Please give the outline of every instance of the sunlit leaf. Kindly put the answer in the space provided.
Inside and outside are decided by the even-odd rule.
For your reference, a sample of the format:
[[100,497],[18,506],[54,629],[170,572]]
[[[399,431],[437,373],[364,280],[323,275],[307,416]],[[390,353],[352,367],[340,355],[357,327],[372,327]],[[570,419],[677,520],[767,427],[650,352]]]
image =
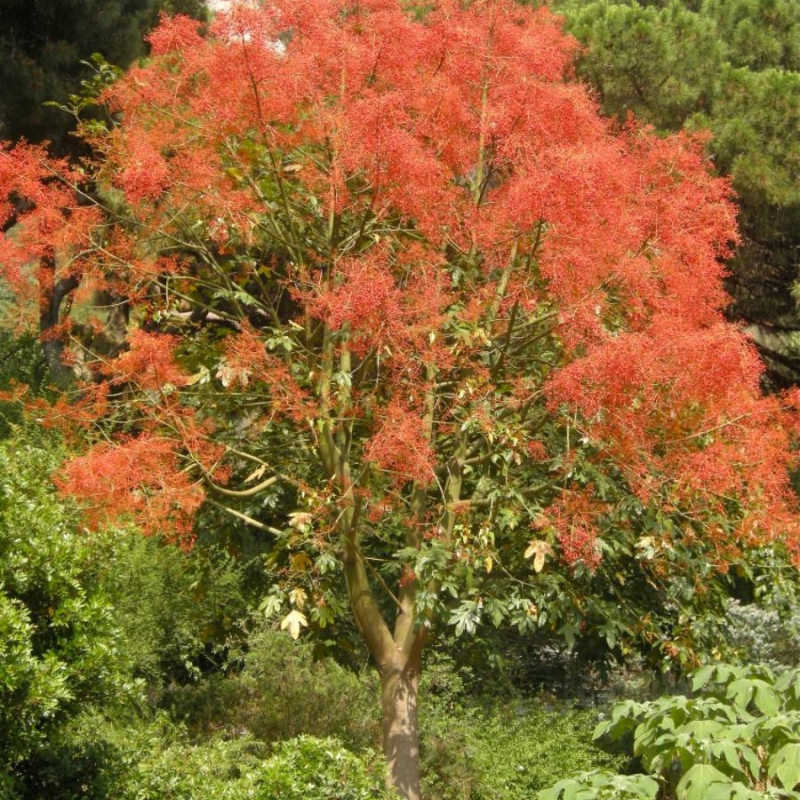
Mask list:
[[297,609],[293,609],[281,622],[281,630],[287,630],[293,639],[298,639],[302,627],[308,627],[307,619],[303,613]]

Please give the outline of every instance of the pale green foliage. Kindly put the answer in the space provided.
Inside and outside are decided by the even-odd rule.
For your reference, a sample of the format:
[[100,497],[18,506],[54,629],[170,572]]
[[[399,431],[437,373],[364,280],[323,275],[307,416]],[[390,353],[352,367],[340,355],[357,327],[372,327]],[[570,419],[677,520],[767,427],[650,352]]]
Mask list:
[[421,757],[423,765],[423,796],[429,800],[531,800],[538,790],[575,771],[620,767],[622,759],[605,752],[590,742],[590,733],[597,720],[597,712],[570,708],[566,704],[547,702],[540,697],[513,693],[501,699],[482,699],[474,695],[474,679],[468,670],[456,670],[448,659],[433,657],[426,665],[422,678],[425,701],[421,724]]
[[383,766],[373,753],[360,757],[348,751],[335,739],[317,739],[313,737],[303,736],[281,743],[274,755],[266,762],[260,775],[257,800],[382,800],[390,797],[384,786]]
[[586,773],[580,777],[561,780],[552,787],[539,793],[539,800],[655,800],[659,789],[659,783],[649,776],[639,775],[616,775],[601,771]]
[[[656,796],[651,790],[655,779],[662,785],[660,797],[681,800],[759,800],[765,798],[800,798],[800,674],[800,670],[792,670],[777,676],[766,666],[738,667],[719,664],[707,666],[695,672],[692,678],[693,696],[664,697],[645,703],[626,701],[615,706],[609,719],[596,727],[595,738],[626,740],[632,735],[632,750],[651,780],[639,775],[635,793],[623,796],[644,800]],[[616,777],[609,774],[604,779],[593,773],[562,782],[540,795],[540,800],[592,800],[613,795],[602,794]],[[628,782],[626,791],[633,790],[634,784]]]
[[192,744],[183,736],[173,734],[172,741],[165,737],[154,740],[145,738],[149,731],[139,732],[138,743],[141,750],[127,744],[128,758],[133,761],[119,787],[118,800],[239,800],[257,797],[258,774],[260,763],[257,747],[248,739],[223,740],[218,739],[202,744]]
[[800,663],[800,612],[793,603],[791,617],[785,621],[774,607],[754,604],[747,605],[731,600],[727,613],[727,638],[743,663],[757,663],[766,665],[775,670],[785,669]]
[[248,737],[225,739],[217,737],[201,741],[191,740],[184,726],[173,722],[162,712],[149,717],[133,713],[117,714],[113,720],[96,711],[77,715],[44,757],[40,758],[21,795],[26,800],[54,797],[66,800],[196,800],[244,800],[255,797],[259,771],[266,755],[266,747]]

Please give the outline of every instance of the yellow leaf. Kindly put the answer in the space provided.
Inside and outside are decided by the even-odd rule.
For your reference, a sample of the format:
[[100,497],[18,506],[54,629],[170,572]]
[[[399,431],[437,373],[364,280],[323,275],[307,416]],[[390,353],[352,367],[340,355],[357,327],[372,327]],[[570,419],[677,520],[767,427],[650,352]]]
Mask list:
[[493,565],[493,560],[491,556],[490,556],[485,559],[485,564],[487,573],[491,573]]
[[297,572],[301,573],[307,571],[314,565],[311,559],[306,553],[301,553],[290,556],[290,567],[292,572]]
[[528,559],[534,555],[536,551],[536,549],[534,545],[534,541],[532,540],[527,548],[524,553],[524,559]]
[[524,554],[525,559],[533,557],[533,568],[536,573],[542,572],[545,562],[546,556],[553,556],[554,553],[551,547],[547,542],[540,540],[531,540]]
[[297,639],[299,636],[301,627],[307,627],[308,623],[305,615],[297,609],[294,609],[281,621],[281,630],[287,630],[293,639]]
[[313,520],[313,516],[311,513],[302,511],[296,511],[289,514],[289,525],[297,529],[302,529],[308,525]]
[[244,483],[249,483],[259,478],[263,475],[266,470],[266,465],[261,465],[255,469],[252,473],[245,478]]
[[307,594],[303,588],[298,587],[292,590],[289,594],[290,602],[299,609],[302,609],[307,598]]
[[205,367],[201,367],[199,371],[191,376],[185,381],[185,385],[190,386],[199,383],[207,383],[210,377],[210,371]]

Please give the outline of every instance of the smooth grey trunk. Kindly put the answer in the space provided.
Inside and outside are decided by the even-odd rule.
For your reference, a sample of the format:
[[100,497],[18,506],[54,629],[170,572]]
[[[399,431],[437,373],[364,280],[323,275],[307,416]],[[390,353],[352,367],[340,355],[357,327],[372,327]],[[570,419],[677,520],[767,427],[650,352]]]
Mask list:
[[389,787],[395,789],[404,800],[420,800],[419,740],[417,706],[419,674],[417,666],[407,662],[405,666],[391,665],[381,670],[383,725],[383,745],[388,771],[387,780]]

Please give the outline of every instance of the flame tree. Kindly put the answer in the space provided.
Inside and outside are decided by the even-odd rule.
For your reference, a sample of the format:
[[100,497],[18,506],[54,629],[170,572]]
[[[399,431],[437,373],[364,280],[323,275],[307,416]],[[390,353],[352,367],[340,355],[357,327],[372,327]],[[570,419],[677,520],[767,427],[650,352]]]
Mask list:
[[[737,236],[729,185],[708,173],[700,141],[684,135],[661,139],[632,123],[619,131],[600,118],[592,98],[568,74],[574,46],[551,15],[502,0],[443,1],[409,11],[394,0],[272,0],[268,5],[242,4],[217,17],[204,37],[189,18],[166,19],[151,36],[152,58],[104,91],[115,126],[83,128],[97,156],[79,168],[50,160],[25,143],[0,153],[3,275],[39,321],[53,372],[76,378],[49,416],[80,427],[87,449],[67,466],[62,487],[84,498],[92,519],[132,514],[142,526],[191,541],[194,514],[204,501],[263,534],[284,579],[266,599],[291,634],[327,625],[339,611],[338,583],[381,676],[385,751],[391,780],[405,798],[418,798],[417,687],[422,646],[442,621],[469,633],[484,621],[526,630],[553,629],[568,638],[596,635],[622,655],[638,641],[667,657],[691,658],[692,620],[678,612],[752,548],[769,541],[795,551],[797,526],[787,480],[790,425],[786,409],[758,394],[759,360],[739,332],[722,319],[721,258]],[[114,338],[87,310],[99,297],[110,309]]]

